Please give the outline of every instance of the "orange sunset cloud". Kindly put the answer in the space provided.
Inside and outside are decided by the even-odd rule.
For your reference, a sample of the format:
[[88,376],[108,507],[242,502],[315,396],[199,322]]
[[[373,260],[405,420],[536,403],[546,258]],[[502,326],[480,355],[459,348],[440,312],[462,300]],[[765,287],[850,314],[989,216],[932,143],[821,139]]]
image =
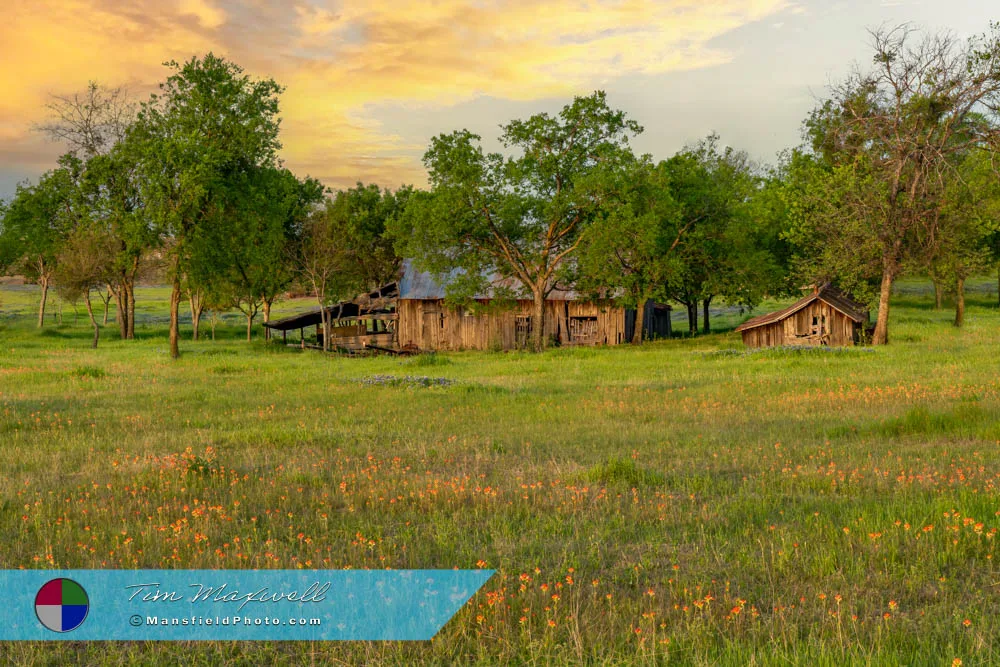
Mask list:
[[390,184],[425,181],[419,158],[428,138],[403,127],[387,127],[372,119],[379,105],[404,105],[422,114],[484,96],[523,101],[582,93],[624,74],[649,74],[705,67],[729,61],[730,55],[711,46],[712,39],[776,13],[790,4],[785,0],[555,0],[551,1],[417,0],[280,4],[259,1],[187,0],[116,2],[112,0],[15,0],[0,27],[0,87],[17,93],[0,98],[0,158],[7,167],[34,173],[48,167],[59,150],[31,131],[31,124],[43,118],[47,95],[81,90],[90,79],[111,85],[126,84],[142,97],[166,74],[160,63],[213,50],[241,64],[254,76],[272,76],[287,88],[282,100],[284,160],[297,173],[314,175],[335,188],[361,180]]

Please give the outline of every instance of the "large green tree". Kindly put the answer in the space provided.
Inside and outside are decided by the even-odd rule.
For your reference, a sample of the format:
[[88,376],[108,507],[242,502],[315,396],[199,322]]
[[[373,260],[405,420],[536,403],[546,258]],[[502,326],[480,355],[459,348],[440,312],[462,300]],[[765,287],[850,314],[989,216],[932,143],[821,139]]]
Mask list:
[[129,132],[136,118],[138,107],[125,86],[111,87],[91,81],[85,90],[68,95],[52,95],[47,106],[48,118],[34,127],[51,139],[65,145],[71,155],[86,162],[81,184],[82,202],[93,222],[101,227],[108,238],[114,239],[115,249],[113,270],[108,276],[107,297],[101,296],[105,303],[105,322],[109,299],[115,298],[121,338],[134,338],[135,312],[135,283],[146,262],[159,243],[143,204],[138,180],[140,173],[137,167],[142,156],[128,139]]
[[[405,209],[413,188],[404,186],[395,191],[380,189],[378,185],[357,183],[355,187],[337,192],[311,213],[304,226],[295,261],[301,279],[311,290],[322,310],[324,329],[328,332],[331,323],[327,308],[331,303],[356,296],[359,292],[376,290],[398,278],[401,261],[387,232]],[[329,350],[329,335],[324,340],[324,348]]]
[[673,195],[681,208],[681,225],[686,231],[676,250],[674,258],[677,268],[668,279],[667,290],[671,298],[686,306],[691,334],[697,331],[698,305],[702,306],[704,332],[710,331],[709,306],[716,297],[732,303],[753,308],[767,292],[779,291],[782,268],[774,230],[776,219],[766,214],[765,207],[754,204],[764,190],[765,181],[745,152],[720,146],[718,135],[712,134],[694,146],[679,153],[662,164]]
[[[325,205],[312,213],[305,222],[301,239],[296,249],[295,263],[298,269],[300,281],[309,287],[320,308],[324,332],[330,332],[331,320],[327,307],[338,300],[357,294],[357,284],[351,255],[345,243],[336,217],[332,215],[329,199]],[[323,338],[324,351],[330,349],[330,336],[326,334]]]
[[143,200],[142,171],[140,167],[144,158],[139,152],[139,141],[127,139],[116,143],[108,152],[96,154],[86,161],[86,167],[81,184],[83,198],[90,218],[113,244],[114,252],[111,270],[107,275],[107,287],[115,300],[120,334],[123,339],[133,339],[135,330],[135,286],[152,253],[160,247],[162,239],[152,217]]
[[60,167],[43,175],[35,185],[23,184],[18,186],[12,199],[6,208],[0,241],[0,253],[29,279],[38,282],[40,293],[37,326],[43,327],[48,296],[62,245],[77,226],[78,208],[78,184],[82,168],[81,161],[68,154],[60,159]]
[[365,185],[359,182],[355,187],[339,191],[328,202],[328,220],[336,229],[342,246],[351,258],[351,265],[343,268],[352,274],[346,278],[357,285],[358,290],[375,290],[397,279],[402,260],[394,247],[393,240],[387,232],[405,209],[413,190],[411,186],[403,186],[396,190],[382,189],[376,184]]
[[301,181],[286,169],[273,167],[253,167],[245,172],[231,176],[227,188],[229,193],[219,219],[198,227],[189,246],[186,277],[190,287],[217,294],[228,294],[234,306],[247,317],[247,340],[251,339],[253,322],[258,312],[263,312],[265,322],[269,321],[271,308],[279,294],[286,290],[295,277],[295,270],[291,262],[292,247],[300,236],[303,222],[311,206],[322,197],[322,186],[312,178]]
[[646,157],[622,168],[601,174],[591,181],[592,194],[601,197],[605,204],[602,214],[597,217],[583,236],[576,263],[578,273],[575,283],[580,291],[599,297],[615,296],[622,305],[635,309],[638,315],[632,342],[638,344],[643,340],[642,314],[648,301],[667,297],[666,285],[680,269],[674,253],[691,223],[683,220],[681,207],[671,193],[664,165],[656,166]]
[[486,277],[499,276],[518,286],[517,293],[534,301],[530,340],[535,350],[544,347],[545,303],[547,296],[555,289],[590,224],[600,213],[604,203],[592,194],[587,181],[597,167],[607,170],[632,159],[628,140],[643,129],[621,111],[610,108],[602,91],[586,97],[579,97],[555,115],[542,113],[503,125],[500,140],[507,153],[487,153],[481,148],[479,136],[465,130],[435,137],[424,157],[432,188],[430,193],[414,194],[407,212],[392,229],[400,254],[414,258],[420,266],[442,276],[458,270],[465,278],[453,281],[448,289],[469,294],[487,288]]
[[872,234],[867,208],[864,204],[872,194],[878,191],[879,183],[864,169],[861,157],[845,165],[833,166],[811,151],[794,150],[787,155],[782,168],[784,178],[782,193],[787,212],[787,221],[784,235],[792,247],[792,265],[794,273],[805,283],[835,283],[861,301],[869,303],[877,300],[883,252],[876,236]]
[[908,26],[873,31],[873,69],[856,72],[832,88],[831,96],[812,113],[805,125],[808,142],[817,162],[797,165],[812,170],[802,177],[810,182],[811,197],[801,206],[811,214],[797,221],[796,237],[806,245],[822,244],[821,256],[835,261],[852,274],[873,274],[878,281],[878,318],[872,343],[887,343],[891,287],[904,268],[919,252],[920,230],[932,224],[939,211],[942,180],[971,147],[1000,145],[1000,133],[995,114],[1000,105],[1000,27],[993,25],[990,34],[962,43],[949,34],[920,35]]
[[981,149],[976,149],[969,152],[941,181],[942,189],[938,194],[939,207],[921,232],[922,257],[937,276],[950,283],[955,295],[955,326],[962,327],[965,315],[965,284],[967,279],[990,268],[994,262],[993,242],[1000,229],[1000,179],[994,169],[989,152]]
[[226,224],[241,176],[257,168],[275,167],[277,163],[279,121],[278,112],[281,87],[271,79],[256,80],[245,74],[238,65],[210,53],[203,58],[194,57],[182,64],[171,62],[166,64],[173,72],[160,87],[160,91],[143,104],[129,135],[141,152],[143,200],[162,234],[168,238],[167,274],[172,286],[170,301],[170,354],[175,358],[179,356],[179,308],[185,264],[199,239],[212,236],[200,233],[203,227]]

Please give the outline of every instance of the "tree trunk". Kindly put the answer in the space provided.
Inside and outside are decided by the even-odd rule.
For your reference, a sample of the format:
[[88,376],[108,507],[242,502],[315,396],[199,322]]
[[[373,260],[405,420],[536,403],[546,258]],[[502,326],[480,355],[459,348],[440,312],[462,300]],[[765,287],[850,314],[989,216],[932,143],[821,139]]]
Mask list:
[[696,299],[685,304],[687,309],[689,328],[689,335],[693,336],[697,335],[698,327],[697,301]]
[[[271,304],[270,300],[264,300],[263,305],[263,321],[265,325],[270,321],[270,316]],[[266,326],[264,328],[265,341],[270,341],[271,335],[270,329]]]
[[642,343],[643,339],[644,317],[647,300],[642,298],[637,304],[634,331],[631,343],[638,345]]
[[943,287],[937,279],[933,279],[934,293],[934,303],[935,301],[934,309],[939,311],[942,307],[943,301]]
[[709,308],[712,297],[709,297],[703,300],[703,332],[708,335],[711,331],[710,326],[710,315]]
[[250,342],[252,339],[252,326],[255,315],[251,310],[246,313],[247,322],[246,337],[247,342]]
[[888,343],[888,320],[890,308],[890,300],[892,287],[894,280],[893,272],[888,268],[884,268],[881,284],[878,311],[877,320],[872,342],[873,345],[883,345]]
[[118,288],[113,292],[116,303],[116,316],[120,332],[120,338],[123,340],[127,339],[127,313],[124,296],[123,283],[119,283]]
[[47,296],[49,285],[49,280],[48,276],[42,275],[39,280],[39,283],[41,290],[37,327],[42,328],[44,324],[44,317],[47,300]]
[[199,327],[203,309],[202,298],[195,292],[193,291],[189,293],[189,303],[191,314],[193,331],[192,332],[192,340],[197,342],[199,335]]
[[90,297],[90,291],[88,288],[84,294],[84,299],[86,307],[94,332],[94,337],[92,343],[92,348],[96,349],[98,346],[100,330],[97,322],[95,318]]
[[541,352],[545,347],[544,326],[545,300],[545,294],[541,289],[537,289],[533,294],[533,315],[531,325],[531,341],[532,347],[535,352]]
[[964,322],[965,306],[964,288],[965,278],[963,277],[958,277],[956,283],[956,292],[955,315],[954,326],[958,327],[962,327]]
[[109,317],[109,308],[110,302],[112,298],[112,292],[110,286],[108,286],[106,292],[102,294],[102,299],[104,308],[103,315],[103,326],[107,326]]
[[171,358],[176,359],[180,357],[179,348],[179,305],[181,294],[179,267],[175,264],[173,274],[172,289],[170,297],[170,329],[169,334],[170,352]]
[[135,302],[134,279],[130,277],[125,287],[126,295],[126,308],[127,322],[126,337],[130,340],[134,340],[135,322]]
[[[327,310],[323,302],[322,298],[317,297],[317,301],[319,304],[321,316],[321,321],[323,329],[323,333],[322,348],[324,352],[329,351],[330,314]],[[304,348],[304,336],[300,328],[300,338]]]

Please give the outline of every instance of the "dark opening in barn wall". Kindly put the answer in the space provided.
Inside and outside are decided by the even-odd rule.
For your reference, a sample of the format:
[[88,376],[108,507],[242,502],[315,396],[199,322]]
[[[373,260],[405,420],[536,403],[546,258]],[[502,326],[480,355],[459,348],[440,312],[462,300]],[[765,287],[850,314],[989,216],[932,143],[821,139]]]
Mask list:
[[532,316],[522,315],[518,315],[515,319],[515,346],[520,349],[527,347],[531,338],[532,328]]
[[[672,309],[670,305],[653,302],[647,302],[642,319],[643,335],[646,340],[653,340],[659,338],[666,338],[672,336],[672,326],[671,321]],[[624,341],[631,341],[634,337],[636,317],[637,313],[635,309],[628,309],[625,314]]]

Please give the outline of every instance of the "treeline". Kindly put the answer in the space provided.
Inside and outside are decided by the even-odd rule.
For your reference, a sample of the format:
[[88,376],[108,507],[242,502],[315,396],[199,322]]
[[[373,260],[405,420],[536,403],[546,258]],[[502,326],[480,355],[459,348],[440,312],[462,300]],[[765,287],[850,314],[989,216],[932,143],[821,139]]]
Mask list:
[[[424,157],[433,189],[417,193],[396,231],[401,250],[437,272],[460,268],[473,278],[493,271],[524,284],[534,299],[536,322],[544,317],[543,299],[559,285],[614,296],[640,308],[649,299],[670,300],[687,306],[692,333],[701,303],[708,330],[708,307],[714,298],[752,307],[764,296],[790,292],[802,284],[833,282],[878,307],[873,343],[888,342],[889,297],[895,280],[906,271],[932,276],[940,294],[948,285],[956,295],[956,326],[964,319],[964,280],[1000,260],[996,209],[1000,201],[997,152],[1000,147],[1000,26],[992,25],[989,33],[963,43],[948,34],[924,35],[906,26],[872,32],[872,67],[853,71],[803,122],[804,145],[783,154],[777,166],[763,169],[737,150],[720,150],[715,136],[661,163],[633,153],[628,142],[643,129],[607,104],[603,93],[577,99],[555,116],[541,114],[503,126],[500,140],[506,153],[484,153],[479,137],[464,131],[436,137]],[[484,287],[469,279],[461,284],[466,295]],[[535,345],[540,347],[542,326],[535,326]]]
[[[279,85],[271,79],[254,80],[235,64],[211,54],[182,63],[167,63],[172,73],[149,99],[135,104],[124,90],[91,85],[83,94],[53,99],[50,119],[38,127],[69,146],[55,168],[33,183],[22,184],[0,212],[0,272],[17,271],[41,286],[37,326],[43,326],[49,289],[55,288],[70,302],[84,301],[98,343],[101,328],[91,298],[99,294],[106,308],[113,300],[122,339],[135,337],[135,282],[152,272],[171,285],[169,346],[174,357],[179,355],[179,309],[186,300],[197,340],[202,313],[235,309],[246,315],[248,340],[258,314],[267,322],[273,302],[297,282],[309,285],[322,302],[351,295],[374,280],[380,280],[396,261],[381,216],[392,214],[397,202],[405,202],[407,188],[396,194],[362,186],[330,197],[317,179],[295,177],[279,160]],[[321,279],[315,271],[322,262],[330,276]],[[324,236],[336,242],[323,246]]]
[[956,326],[964,318],[964,283],[969,276],[997,266],[1000,257],[998,149],[1000,145],[1000,29],[992,25],[987,35],[965,42],[904,27],[872,32],[873,63],[839,82],[803,123],[803,143],[771,166],[755,163],[746,153],[723,146],[715,134],[665,160],[635,154],[630,142],[644,130],[600,93],[577,98],[556,115],[539,114],[501,126],[502,152],[484,152],[479,137],[465,130],[434,137],[424,157],[431,188],[384,190],[372,184],[330,194],[315,179],[294,177],[277,158],[280,86],[271,79],[253,80],[234,64],[212,55],[169,66],[173,72],[150,99],[134,106],[123,92],[92,85],[83,96],[55,99],[43,130],[71,147],[58,166],[34,184],[23,184],[1,212],[0,262],[39,282],[41,327],[49,286],[86,303],[97,341],[100,329],[91,304],[92,292],[114,302],[123,339],[134,334],[135,282],[146,270],[156,265],[171,285],[171,354],[178,355],[178,304],[188,301],[196,336],[202,311],[238,309],[247,317],[247,337],[258,314],[267,320],[274,301],[290,289],[308,291],[322,306],[394,280],[404,256],[437,275],[451,274],[448,301],[471,305],[471,296],[489,288],[498,296],[534,300],[533,345],[541,349],[545,299],[554,289],[569,289],[641,309],[650,300],[675,302],[686,308],[691,332],[710,329],[709,307],[715,300],[752,308],[765,297],[792,294],[805,284],[833,282],[878,308],[874,343],[888,341],[889,296],[894,282],[906,272],[931,276],[938,292],[956,294]]

